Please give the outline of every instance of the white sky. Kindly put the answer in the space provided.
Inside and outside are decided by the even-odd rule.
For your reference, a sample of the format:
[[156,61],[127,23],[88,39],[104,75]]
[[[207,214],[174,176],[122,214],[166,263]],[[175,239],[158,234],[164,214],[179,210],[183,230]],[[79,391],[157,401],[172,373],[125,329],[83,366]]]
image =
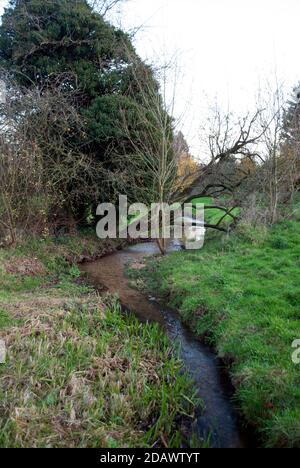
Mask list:
[[[300,81],[299,58],[299,34],[300,0],[128,0],[122,9],[120,20],[125,30],[144,25],[135,37],[135,44],[141,57],[150,61],[157,60],[163,62],[162,56],[169,58],[176,56],[180,74],[176,94],[176,104],[175,115],[180,116],[184,113],[183,126],[185,133],[195,155],[199,152],[199,128],[205,116],[208,101],[213,101],[216,95],[224,107],[242,113],[254,106],[256,93],[260,83],[267,79],[274,80],[275,74],[288,91]],[[0,0],[0,13],[6,3],[6,0]],[[172,76],[170,76],[169,90],[173,90]]]

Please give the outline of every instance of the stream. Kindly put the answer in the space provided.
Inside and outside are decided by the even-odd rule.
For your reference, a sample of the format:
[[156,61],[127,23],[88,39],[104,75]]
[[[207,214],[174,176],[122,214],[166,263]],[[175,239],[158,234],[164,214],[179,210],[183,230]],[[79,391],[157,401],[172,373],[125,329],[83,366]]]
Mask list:
[[[123,307],[133,313],[143,322],[158,322],[164,329],[172,341],[177,340],[180,346],[180,353],[186,369],[194,380],[199,396],[204,404],[204,409],[199,411],[197,418],[192,427],[192,432],[196,434],[200,440],[210,438],[210,446],[220,448],[246,448],[254,445],[252,438],[244,429],[231,400],[232,390],[229,379],[223,369],[221,363],[212,350],[196,338],[181,321],[178,314],[157,303],[154,297],[148,297],[130,286],[130,281],[125,274],[125,269],[127,265],[133,262],[137,264],[142,263],[144,257],[160,253],[155,243],[141,243],[102,258],[98,261],[81,264],[81,270],[87,274],[93,285],[99,289],[107,291],[118,296]],[[177,250],[181,247],[175,243],[170,246],[169,250]]]

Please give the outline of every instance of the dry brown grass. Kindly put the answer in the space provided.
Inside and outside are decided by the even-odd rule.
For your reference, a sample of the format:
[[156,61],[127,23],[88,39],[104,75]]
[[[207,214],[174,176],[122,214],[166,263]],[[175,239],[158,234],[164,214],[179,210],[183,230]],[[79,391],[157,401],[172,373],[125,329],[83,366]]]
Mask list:
[[30,257],[29,258],[23,257],[15,257],[17,258],[10,259],[10,261],[5,263],[4,267],[6,272],[10,274],[16,275],[27,276],[36,276],[41,275],[45,273],[45,269],[41,262],[38,259]]
[[[99,295],[91,294],[78,298],[66,298],[50,290],[41,294],[22,294],[16,301],[0,302],[0,309],[7,311],[16,325],[0,329],[0,338],[4,340],[8,349],[8,363],[0,369],[2,384],[0,410],[2,421],[0,425],[0,445],[22,447],[78,447],[141,446],[147,445],[145,428],[159,417],[160,402],[155,399],[164,387],[168,388],[171,396],[170,403],[174,397],[173,384],[175,376],[167,373],[161,357],[170,353],[165,341],[155,347],[152,334],[160,333],[155,329],[147,331],[135,321],[125,322],[118,310],[107,309]],[[169,437],[162,428],[161,436],[164,440]],[[180,363],[174,361],[176,371],[180,370]],[[189,384],[184,384],[182,390],[188,391]]]
[[116,301],[110,298],[102,298],[83,283],[75,262],[96,258],[121,246],[113,243],[102,243],[93,236],[53,240],[31,240],[29,243],[9,249],[0,250],[0,339],[5,341],[7,349],[7,363],[0,366],[0,447],[147,447],[156,444],[172,444],[177,436],[178,421],[182,415],[193,414],[194,406],[187,401],[195,400],[191,383],[181,371],[183,365],[174,354],[169,341],[156,325],[141,325],[135,318],[123,317]]

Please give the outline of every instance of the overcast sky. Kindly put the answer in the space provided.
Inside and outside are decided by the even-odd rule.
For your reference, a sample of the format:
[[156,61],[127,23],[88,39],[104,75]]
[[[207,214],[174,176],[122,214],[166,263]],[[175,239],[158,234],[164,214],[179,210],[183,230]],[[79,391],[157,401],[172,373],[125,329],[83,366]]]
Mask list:
[[[256,93],[260,82],[274,79],[276,73],[279,81],[284,83],[287,91],[300,81],[300,73],[298,61],[299,55],[299,36],[300,0],[129,0],[124,6],[120,17],[123,27],[127,29],[142,26],[135,39],[135,44],[140,55],[144,58],[152,61],[158,58],[163,62],[162,57],[177,57],[177,64],[180,71],[176,94],[176,116],[184,115],[183,126],[194,153],[198,153],[198,130],[205,116],[207,104],[217,96],[224,107],[229,107],[240,114],[254,106]],[[0,0],[1,11],[7,1]],[[173,89],[172,77],[170,77],[169,90]]]

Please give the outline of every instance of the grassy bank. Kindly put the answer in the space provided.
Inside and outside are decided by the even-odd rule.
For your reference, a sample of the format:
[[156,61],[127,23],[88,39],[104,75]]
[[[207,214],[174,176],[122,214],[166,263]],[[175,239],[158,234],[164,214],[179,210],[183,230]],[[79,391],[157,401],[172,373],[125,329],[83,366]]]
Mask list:
[[14,249],[0,250],[0,339],[5,341],[7,349],[7,359],[5,364],[0,364],[1,389],[0,394],[0,447],[119,447],[180,446],[179,430],[181,418],[193,415],[195,399],[191,383],[182,372],[182,364],[177,358],[168,340],[156,325],[141,325],[135,318],[122,316],[118,304],[110,298],[103,299],[83,283],[75,262],[84,258],[94,258],[117,247],[111,243],[101,244],[92,236],[56,240],[33,241]]
[[270,230],[239,226],[239,232],[229,237],[219,236],[208,242],[202,251],[190,251],[174,253],[163,259],[151,260],[143,274],[154,291],[159,291],[171,306],[179,310],[183,318],[198,335],[206,337],[229,366],[233,382],[236,388],[236,402],[249,423],[258,428],[265,446],[288,447],[300,447],[300,365],[295,365],[292,361],[292,342],[296,339],[300,339],[300,221],[294,220],[279,224]]

